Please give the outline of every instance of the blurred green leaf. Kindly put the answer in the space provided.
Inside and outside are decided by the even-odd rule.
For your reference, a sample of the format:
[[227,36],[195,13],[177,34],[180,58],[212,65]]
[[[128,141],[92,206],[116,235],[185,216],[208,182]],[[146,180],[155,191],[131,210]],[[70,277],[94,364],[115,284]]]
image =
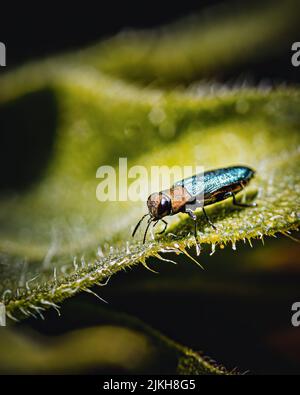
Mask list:
[[229,2],[231,6],[219,5],[209,8],[199,16],[193,16],[174,23],[160,29],[136,32],[132,31],[123,32],[113,38],[80,52],[76,58],[83,64],[90,63],[94,67],[109,74],[136,82],[168,87],[183,85],[201,79],[210,79],[216,76],[234,76],[236,71],[244,65],[255,64],[266,59],[273,59],[276,63],[276,56],[290,47],[298,32],[298,19],[296,10],[299,6],[299,0],[290,0],[283,2],[270,1],[250,4],[244,7],[239,4],[239,8]]
[[77,374],[88,372],[101,373],[148,374],[216,374],[220,375],[237,374],[236,370],[230,372],[196,352],[176,343],[150,328],[136,319],[126,315],[108,312],[100,308],[89,309],[88,306],[79,304],[75,310],[68,311],[78,316],[78,309],[83,309],[80,320],[84,322],[84,317],[89,315],[91,309],[94,319],[101,314],[102,324],[66,331],[62,334],[54,336],[47,336],[36,331],[30,330],[23,325],[17,329],[3,329],[0,339],[1,354],[0,363],[0,373],[37,374]]

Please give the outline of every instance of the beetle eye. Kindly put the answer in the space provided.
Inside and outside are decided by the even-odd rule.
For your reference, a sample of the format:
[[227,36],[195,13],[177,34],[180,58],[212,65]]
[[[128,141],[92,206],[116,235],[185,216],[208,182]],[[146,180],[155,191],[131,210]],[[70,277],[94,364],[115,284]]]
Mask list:
[[166,197],[162,196],[160,203],[158,207],[158,213],[159,217],[163,217],[169,214],[170,212],[170,201]]

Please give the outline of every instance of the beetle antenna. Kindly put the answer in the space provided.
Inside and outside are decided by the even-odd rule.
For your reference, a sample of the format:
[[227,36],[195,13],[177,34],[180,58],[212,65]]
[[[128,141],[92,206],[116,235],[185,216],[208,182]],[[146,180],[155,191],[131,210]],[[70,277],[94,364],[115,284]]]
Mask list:
[[153,220],[152,218],[149,218],[147,226],[145,231],[143,240],[143,244],[145,244],[146,238],[147,233],[150,225]]
[[139,221],[135,227],[132,234],[132,236],[133,238],[137,230],[146,216],[151,215],[148,213],[144,215]]

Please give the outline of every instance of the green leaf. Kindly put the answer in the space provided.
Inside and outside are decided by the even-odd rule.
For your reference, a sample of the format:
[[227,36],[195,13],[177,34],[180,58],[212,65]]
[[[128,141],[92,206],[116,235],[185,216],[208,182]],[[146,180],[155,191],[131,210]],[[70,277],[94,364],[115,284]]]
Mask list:
[[[83,64],[90,63],[94,67],[109,74],[143,84],[148,84],[169,87],[182,85],[202,79],[213,79],[217,76],[230,77],[238,75],[241,67],[256,64],[270,58],[276,62],[276,58],[282,51],[287,52],[298,33],[297,0],[283,2],[268,2],[236,7],[217,6],[211,7],[201,15],[195,15],[160,29],[136,32],[132,31],[127,31],[79,53],[77,59]],[[208,86],[209,91],[213,88]]]
[[73,314],[71,322],[81,309],[80,328],[88,317],[94,321],[96,317],[102,316],[101,323],[75,330],[68,330],[55,336],[45,335],[27,328],[24,324],[16,329],[4,329],[0,339],[1,354],[0,363],[0,373],[37,374],[78,374],[90,371],[97,373],[108,373],[121,372],[125,374],[204,374],[221,375],[238,374],[235,370],[231,372],[202,356],[198,353],[171,340],[134,318],[126,315],[113,313],[98,307],[91,309],[87,304],[77,304],[72,308],[67,310],[65,314]]
[[[217,227],[217,232],[208,227],[199,212],[199,238],[201,243],[223,248],[228,242],[234,247],[238,241],[274,235],[279,232],[286,234],[299,227],[299,90],[290,88],[270,89],[239,88],[231,90],[222,86],[211,94],[204,94],[202,86],[169,90],[140,86],[111,77],[117,75],[126,76],[128,51],[117,53],[118,44],[111,46],[112,56],[106,66],[101,63],[110,49],[89,49],[80,56],[68,55],[28,65],[1,77],[0,108],[1,132],[5,137],[1,146],[1,165],[11,171],[3,176],[6,189],[1,196],[0,208],[1,294],[9,316],[13,319],[39,313],[51,306],[57,308],[57,303],[106,280],[115,273],[139,263],[146,265],[148,257],[165,259],[168,252],[190,255],[189,248],[195,245],[192,222],[183,215],[172,218],[168,234],[142,245],[140,233],[133,241],[130,235],[133,227],[146,208],[144,204],[133,202],[99,202],[96,198],[96,169],[102,165],[118,166],[119,157],[128,157],[128,167],[141,163],[149,170],[151,165],[202,164],[207,168],[225,167],[239,162],[257,169],[256,178],[246,190],[246,199],[258,201],[257,208],[235,209],[229,200],[212,206],[207,211]],[[159,72],[166,79],[167,69],[162,63],[167,59],[174,67],[170,80],[184,81],[176,69],[187,73],[188,82],[199,76],[206,76],[213,54],[196,53],[196,69],[202,71],[197,75],[182,66],[182,59],[196,47],[191,38],[203,36],[202,28],[195,25],[183,35],[180,24],[175,30],[171,30],[166,39],[156,43],[157,51],[148,71],[144,61],[140,63],[133,56],[134,68],[144,70],[145,81],[154,80]],[[289,12],[270,7],[259,21],[260,31],[268,31],[263,47],[272,46],[275,32],[292,24]],[[229,35],[224,41],[224,46],[230,45],[233,36],[243,25],[245,16],[241,16],[233,30],[228,30],[232,24],[230,19],[221,26]],[[256,26],[252,23],[258,15],[254,12],[250,29],[242,32],[249,41]],[[209,43],[217,45],[219,34],[208,31]],[[179,35],[183,40],[178,50],[169,57],[173,42],[175,48]],[[236,60],[237,47],[225,62],[229,67]],[[142,34],[135,49],[135,53],[142,53],[141,46],[144,39]],[[255,35],[252,44],[254,53],[260,36]],[[112,75],[103,74],[102,69]],[[203,63],[203,70],[197,67]]]

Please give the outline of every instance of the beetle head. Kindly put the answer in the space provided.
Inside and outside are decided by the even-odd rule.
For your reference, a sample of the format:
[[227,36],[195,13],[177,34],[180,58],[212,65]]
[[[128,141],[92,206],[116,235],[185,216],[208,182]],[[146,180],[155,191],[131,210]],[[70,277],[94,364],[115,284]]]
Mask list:
[[158,220],[170,214],[172,208],[171,203],[171,199],[165,194],[161,192],[157,193],[153,193],[148,197],[147,204],[151,217]]

